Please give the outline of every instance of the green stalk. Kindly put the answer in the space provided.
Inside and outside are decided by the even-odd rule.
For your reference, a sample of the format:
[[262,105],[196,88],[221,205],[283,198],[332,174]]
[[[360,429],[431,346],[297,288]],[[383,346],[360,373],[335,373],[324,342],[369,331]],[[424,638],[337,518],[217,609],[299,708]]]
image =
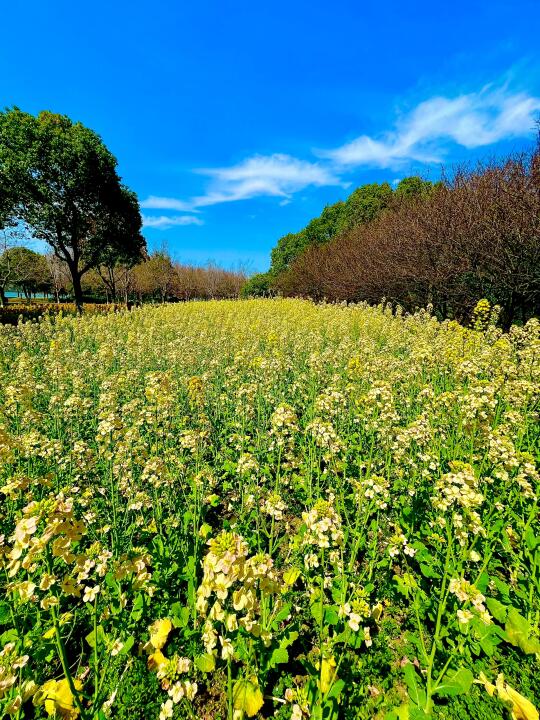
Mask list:
[[233,720],[234,713],[233,706],[232,678],[232,673],[231,662],[230,657],[227,661],[227,685],[228,707],[228,720]]
[[75,686],[69,667],[66,650],[61,635],[60,628],[54,606],[51,610],[51,615],[55,632],[55,639],[59,657],[65,677],[67,681],[76,706],[79,711],[82,720],[84,720],[87,716],[80,699],[79,694]]

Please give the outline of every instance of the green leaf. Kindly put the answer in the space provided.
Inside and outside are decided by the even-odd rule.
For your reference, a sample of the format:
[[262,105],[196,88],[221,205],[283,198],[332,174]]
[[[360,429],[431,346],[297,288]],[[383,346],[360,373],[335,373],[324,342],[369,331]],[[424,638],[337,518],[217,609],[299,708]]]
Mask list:
[[207,673],[212,672],[215,668],[215,657],[210,653],[206,653],[198,656],[194,658],[194,663],[198,669],[202,672]]
[[182,606],[179,602],[175,602],[171,607],[170,611],[172,622],[175,628],[183,628],[187,626],[189,622],[190,616],[190,611],[188,607]]
[[121,650],[118,652],[118,656],[121,656],[126,654],[130,651],[134,644],[135,640],[133,636],[130,636],[123,645]]
[[422,643],[418,635],[412,632],[407,631],[404,636],[407,642],[413,644],[417,651],[420,657],[424,651],[424,647],[423,649]]
[[326,695],[325,700],[327,701],[333,698],[336,699],[340,696],[342,691],[345,686],[345,682],[339,678],[338,680],[334,681],[330,689]]
[[278,628],[279,624],[288,618],[290,614],[291,608],[291,604],[285,604],[281,609],[276,615],[272,623],[272,628]]
[[497,577],[493,577],[493,582],[498,591],[502,595],[505,600],[509,601],[510,593],[510,586],[506,583]]
[[473,673],[468,668],[461,668],[457,670],[448,672],[434,691],[434,694],[450,697],[466,693],[470,690],[474,679]]
[[358,650],[363,647],[364,641],[364,636],[363,632],[357,632],[351,631],[348,625],[345,631],[336,636],[336,642],[345,642],[348,646]]
[[502,623],[505,623],[508,613],[508,607],[493,598],[486,598],[486,604],[488,609],[495,619]]
[[479,577],[475,583],[476,586],[481,593],[485,594],[487,588],[490,581],[490,577],[488,573],[484,570]]
[[423,576],[430,579],[433,578],[437,578],[441,575],[431,566],[421,562],[420,566],[420,570]]
[[418,706],[425,706],[426,702],[426,694],[424,690],[421,686],[421,679],[416,672],[413,663],[408,663],[404,668],[404,674],[405,682],[407,686],[410,699]]
[[86,635],[85,639],[89,646],[94,649],[96,648],[96,638],[97,640],[97,649],[101,648],[105,645],[105,641],[106,637],[103,627],[99,625],[96,630],[96,632],[92,631]]
[[7,602],[0,602],[0,625],[4,625],[11,622],[11,618],[10,607]]
[[299,635],[297,631],[291,631],[281,639],[279,643],[279,647],[284,649],[288,647],[297,639]]
[[6,644],[12,642],[17,642],[18,638],[18,634],[16,629],[13,628],[6,631],[0,635],[0,644],[2,647]]
[[533,529],[529,527],[524,535],[524,539],[527,546],[529,550],[534,551],[540,544],[540,537],[535,536]]
[[508,641],[513,645],[520,648],[527,654],[533,654],[540,653],[540,642],[537,638],[533,636],[533,631],[529,623],[515,608],[511,607],[509,610],[507,620],[505,625],[505,629]]
[[133,608],[131,612],[131,619],[137,622],[141,619],[144,609],[144,599],[142,593],[138,593],[135,598],[133,605]]
[[422,707],[409,706],[409,720],[425,720],[431,717],[431,715],[426,714]]
[[310,611],[312,616],[318,624],[321,624],[323,617],[324,612],[324,608],[319,600],[315,599],[310,606]]
[[477,618],[475,618],[470,622],[475,636],[478,640],[481,648],[484,653],[490,657],[492,656],[496,645],[500,642],[499,635],[501,631],[498,625],[492,624],[487,625]]
[[324,617],[323,621],[326,626],[332,625],[336,625],[339,621],[339,616],[337,610],[334,606],[324,606]]
[[409,704],[405,704],[395,709],[385,715],[384,720],[409,720],[410,716],[409,709]]
[[405,573],[401,576],[397,575],[393,576],[393,578],[396,583],[397,588],[396,588],[398,592],[408,598],[411,591],[417,587],[417,583],[415,579],[410,573]]
[[284,648],[280,647],[273,650],[269,663],[269,669],[273,668],[280,664],[286,664],[289,660],[289,656],[288,651]]

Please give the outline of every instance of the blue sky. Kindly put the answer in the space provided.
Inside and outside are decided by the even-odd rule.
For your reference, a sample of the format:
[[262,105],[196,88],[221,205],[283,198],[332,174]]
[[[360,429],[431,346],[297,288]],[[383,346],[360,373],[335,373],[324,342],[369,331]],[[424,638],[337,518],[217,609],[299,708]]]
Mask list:
[[0,47],[0,104],[35,113],[43,109],[67,114],[96,130],[117,157],[124,181],[139,194],[145,220],[145,235],[151,248],[167,246],[176,259],[201,263],[211,258],[227,267],[242,261],[253,270],[266,270],[271,249],[282,234],[300,229],[327,204],[344,197],[359,183],[387,180],[391,182],[414,172],[436,179],[442,166],[521,149],[534,138],[534,118],[540,114],[540,0],[453,2],[295,2],[209,2],[97,0],[80,4],[64,0],[13,0],[2,7],[3,38]]

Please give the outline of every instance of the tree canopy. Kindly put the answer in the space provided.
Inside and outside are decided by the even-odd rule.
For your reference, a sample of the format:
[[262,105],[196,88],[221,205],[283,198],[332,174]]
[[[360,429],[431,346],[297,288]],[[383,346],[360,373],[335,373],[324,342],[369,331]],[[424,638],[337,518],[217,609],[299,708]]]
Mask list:
[[82,306],[82,275],[101,264],[136,261],[143,253],[146,244],[141,233],[142,224],[137,196],[122,184],[116,170],[117,162],[98,135],[80,123],[75,123],[65,116],[43,111],[37,117],[13,108],[0,113],[0,226],[21,221],[28,227],[33,237],[46,241],[57,257],[66,263],[71,274],[76,305]]

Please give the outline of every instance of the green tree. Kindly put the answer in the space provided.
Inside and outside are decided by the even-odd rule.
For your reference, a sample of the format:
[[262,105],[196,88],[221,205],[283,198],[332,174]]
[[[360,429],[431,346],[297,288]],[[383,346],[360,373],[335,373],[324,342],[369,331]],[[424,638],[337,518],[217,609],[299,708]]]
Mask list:
[[391,186],[386,182],[380,184],[378,183],[366,184],[353,191],[346,201],[341,224],[338,231],[344,231],[361,224],[365,224],[370,222],[377,218],[391,203],[393,198],[393,192]]
[[277,244],[271,253],[271,273],[275,275],[279,274],[287,269],[292,261],[302,253],[309,244],[306,233],[304,230],[298,233],[289,233],[279,239]]
[[440,186],[440,182],[435,184],[418,176],[411,176],[402,179],[398,184],[395,191],[396,197],[401,198],[426,197],[432,192],[435,187]]
[[241,297],[245,298],[254,297],[265,297],[272,294],[271,283],[272,278],[269,272],[265,273],[258,273],[252,276],[246,281],[241,290]]
[[340,202],[326,206],[319,217],[315,218],[309,222],[305,229],[306,240],[309,245],[314,245],[326,243],[334,237],[339,231],[343,224],[347,204],[341,201]]
[[271,254],[272,263],[270,273],[271,279],[276,277],[288,269],[291,263],[309,247],[327,243],[342,232],[346,231],[357,225],[369,222],[376,218],[392,202],[393,194],[391,186],[387,183],[374,183],[360,186],[349,196],[345,202],[341,201],[325,207],[320,216],[311,220],[305,228],[297,233],[289,233],[280,239]]
[[74,297],[78,308],[82,310],[83,298],[81,280],[85,273],[115,256],[123,261],[139,258],[146,245],[141,233],[142,224],[137,196],[122,184],[116,170],[117,162],[98,135],[81,124],[72,122],[68,117],[43,111],[36,117],[15,108],[0,112],[0,224],[23,222],[35,237],[48,242],[57,257],[66,263],[71,275]]

